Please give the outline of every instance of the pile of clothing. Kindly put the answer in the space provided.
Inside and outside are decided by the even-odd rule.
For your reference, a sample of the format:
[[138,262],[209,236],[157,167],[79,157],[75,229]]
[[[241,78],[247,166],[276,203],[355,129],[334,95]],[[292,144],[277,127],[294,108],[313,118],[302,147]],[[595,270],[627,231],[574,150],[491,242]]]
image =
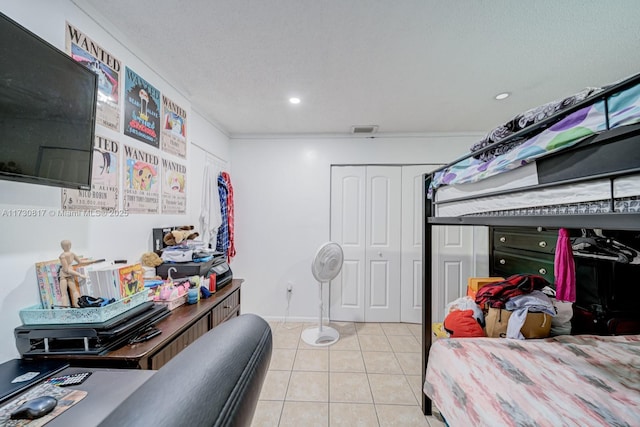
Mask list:
[[[477,293],[475,300],[467,296],[455,300],[447,306],[443,327],[450,337],[456,338],[463,337],[503,337],[515,339],[521,339],[544,336],[548,335],[552,324],[551,318],[555,317],[557,312],[554,302],[555,291],[545,279],[541,276],[529,274],[512,275],[505,280],[485,285]],[[529,332],[530,328],[526,327],[527,319],[537,318],[529,313],[541,314],[541,321],[544,327],[542,332]],[[560,333],[570,333],[564,330]]]
[[[478,291],[475,302],[486,312],[498,310],[498,321],[501,321],[502,310],[508,310],[506,338],[521,339],[525,338],[521,331],[527,319],[528,313],[545,313],[552,317],[556,315],[556,310],[552,301],[548,294],[554,295],[555,293],[548,282],[542,276],[527,274],[517,274],[509,277],[503,281],[486,285]],[[551,324],[550,322],[545,330],[550,331]],[[542,316],[543,322],[546,317]]]

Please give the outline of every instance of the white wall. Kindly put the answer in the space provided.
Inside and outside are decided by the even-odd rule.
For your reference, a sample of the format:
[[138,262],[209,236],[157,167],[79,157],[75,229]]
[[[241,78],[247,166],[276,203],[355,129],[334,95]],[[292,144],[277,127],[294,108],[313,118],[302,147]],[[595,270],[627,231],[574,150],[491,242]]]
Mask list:
[[[316,321],[318,312],[317,285],[310,271],[312,259],[318,247],[330,238],[330,165],[335,164],[407,164],[446,163],[465,153],[479,135],[461,135],[459,136],[350,138],[266,139],[231,139],[232,177],[235,199],[236,242],[237,256],[231,264],[234,274],[245,278],[242,293],[242,311],[256,313],[271,319],[283,319],[287,314],[286,286],[288,282],[294,283],[287,319]],[[328,301],[328,286],[325,286],[325,302]]]
[[[317,286],[310,272],[310,263],[318,246],[329,239],[330,191],[330,165],[335,164],[389,164],[444,163],[464,153],[479,135],[416,137],[341,138],[235,139],[231,141],[210,122],[193,110],[189,102],[179,91],[180,82],[168,82],[149,58],[136,50],[135,43],[124,39],[100,17],[87,15],[68,0],[32,0],[26,1],[0,0],[0,11],[64,51],[65,20],[77,27],[186,109],[188,114],[188,139],[230,166],[235,191],[237,256],[231,264],[235,276],[247,279],[242,291],[242,311],[258,313],[270,318],[283,318],[286,313],[286,283],[293,282],[289,318],[315,321],[317,310]],[[151,228],[160,226],[198,223],[202,170],[204,165],[203,150],[190,144],[188,148],[187,215],[132,215],[126,218],[11,217],[2,215],[6,210],[35,208],[56,211],[60,209],[60,189],[0,180],[0,219],[5,243],[0,250],[0,326],[0,362],[19,356],[14,344],[13,329],[20,324],[19,310],[39,302],[34,266],[35,262],[57,258],[61,251],[59,241],[70,238],[75,253],[97,258],[137,260],[142,253],[151,249]],[[98,133],[125,143],[149,150],[148,146],[123,135],[98,127]]]
[[[61,252],[60,240],[71,239],[75,253],[96,258],[137,260],[142,253],[151,250],[151,228],[169,225],[198,224],[200,192],[202,185],[202,151],[189,144],[186,162],[178,157],[174,160],[187,165],[187,215],[131,215],[125,218],[74,218],[51,216],[25,218],[7,216],[14,209],[43,209],[47,212],[57,212],[61,205],[61,190],[55,187],[0,181],[0,222],[4,243],[0,249],[0,342],[4,343],[0,348],[0,362],[19,356],[14,344],[13,329],[20,324],[19,309],[39,303],[34,263],[57,258]],[[229,161],[229,139],[201,115],[193,111],[188,100],[175,89],[181,82],[169,82],[163,79],[161,70],[138,57],[134,43],[114,39],[95,21],[66,0],[34,0],[24,1],[0,0],[0,11],[54,45],[64,51],[65,20],[74,25],[180,105],[187,111],[187,138],[224,160]],[[148,145],[98,126],[97,133],[124,143],[153,152],[160,152]],[[106,25],[102,18],[96,21]]]

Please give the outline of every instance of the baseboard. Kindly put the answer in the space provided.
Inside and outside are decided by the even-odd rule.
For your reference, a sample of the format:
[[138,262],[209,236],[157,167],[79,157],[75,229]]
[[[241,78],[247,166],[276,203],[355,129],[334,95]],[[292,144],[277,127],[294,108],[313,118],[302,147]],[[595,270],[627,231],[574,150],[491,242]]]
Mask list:
[[[262,316],[266,321],[270,322],[293,323],[293,322],[298,323],[304,323],[317,324],[318,320],[318,316],[308,317],[296,317],[286,316],[288,317],[280,316]],[[329,324],[329,318],[323,318],[323,324]]]

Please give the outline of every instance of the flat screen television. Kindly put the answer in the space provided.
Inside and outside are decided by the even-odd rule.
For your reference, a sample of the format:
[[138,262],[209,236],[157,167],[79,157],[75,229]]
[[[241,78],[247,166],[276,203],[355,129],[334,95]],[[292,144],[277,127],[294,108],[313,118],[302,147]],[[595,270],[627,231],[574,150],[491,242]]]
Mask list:
[[4,15],[0,12],[0,179],[4,179],[77,189],[90,189],[97,95],[97,75],[58,49]]

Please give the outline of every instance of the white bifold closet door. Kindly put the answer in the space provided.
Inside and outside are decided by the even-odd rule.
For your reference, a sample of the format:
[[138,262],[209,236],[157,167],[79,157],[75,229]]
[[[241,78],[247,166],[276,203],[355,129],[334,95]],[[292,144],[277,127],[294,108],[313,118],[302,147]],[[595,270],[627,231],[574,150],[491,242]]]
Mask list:
[[402,167],[402,221],[401,274],[401,321],[409,323],[422,323],[422,292],[423,220],[422,194],[423,188],[423,174],[429,172],[436,166],[418,165]]
[[330,283],[330,316],[331,320],[383,322],[400,322],[400,311],[401,189],[401,171],[399,167],[379,166],[333,166],[332,171],[331,200],[331,240],[342,245],[345,257],[341,274]]
[[420,323],[422,310],[422,209],[421,205],[422,175],[434,166],[333,166],[332,170],[331,197],[331,239],[342,245],[345,255],[345,260],[341,274],[330,285],[330,318],[334,320],[368,322],[405,322]]
[[333,320],[354,321],[362,322],[365,318],[365,296],[365,257],[366,253],[365,238],[365,220],[364,216],[365,206],[366,169],[362,167],[331,167],[331,240],[341,245],[344,253],[344,262],[340,273],[330,284],[330,297],[329,318]]
[[400,167],[384,166],[366,166],[365,208],[365,287],[364,297],[365,321],[372,322],[400,322],[401,221],[401,171]]

